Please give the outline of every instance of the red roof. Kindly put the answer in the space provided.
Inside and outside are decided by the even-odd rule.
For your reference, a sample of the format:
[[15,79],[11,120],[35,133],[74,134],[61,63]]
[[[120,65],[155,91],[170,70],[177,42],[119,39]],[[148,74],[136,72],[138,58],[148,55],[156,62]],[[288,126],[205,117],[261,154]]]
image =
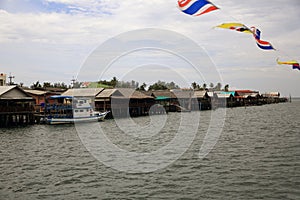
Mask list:
[[248,90],[235,90],[235,92],[240,93],[254,93],[254,91]]

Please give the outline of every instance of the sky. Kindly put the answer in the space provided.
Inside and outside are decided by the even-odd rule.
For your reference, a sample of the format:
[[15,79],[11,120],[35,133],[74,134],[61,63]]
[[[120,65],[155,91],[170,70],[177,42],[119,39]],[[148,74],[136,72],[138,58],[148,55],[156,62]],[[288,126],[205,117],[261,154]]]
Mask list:
[[[294,70],[289,66],[276,64],[277,57],[284,61],[292,59],[300,61],[300,0],[250,0],[246,1],[234,0],[211,0],[220,9],[197,17],[186,15],[177,8],[177,0],[152,1],[136,0],[0,0],[0,72],[15,75],[14,82],[29,86],[36,81],[44,82],[63,82],[70,85],[73,76],[79,81],[94,81],[99,78],[110,79],[114,76],[125,81],[133,79],[141,83],[146,81],[147,85],[158,80],[167,81],[173,81],[183,87],[188,87],[194,80],[201,85],[205,82],[208,84],[220,82],[224,85],[228,83],[231,89],[253,89],[261,92],[278,91],[284,96],[292,95],[300,97],[300,71]],[[260,29],[262,39],[271,42],[277,51],[263,51],[257,47],[251,35],[213,27],[225,22],[240,22],[250,27],[254,26]],[[97,60],[92,64],[98,68],[88,68],[89,64],[94,57],[101,57],[107,61]],[[81,76],[85,72],[89,72],[90,76]]]

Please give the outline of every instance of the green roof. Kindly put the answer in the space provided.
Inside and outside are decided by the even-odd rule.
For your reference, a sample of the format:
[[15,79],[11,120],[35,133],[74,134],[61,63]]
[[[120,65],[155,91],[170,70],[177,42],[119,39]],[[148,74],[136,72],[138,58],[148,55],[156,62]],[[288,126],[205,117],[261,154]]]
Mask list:
[[170,98],[171,97],[162,96],[158,96],[154,99],[157,100],[169,100]]
[[230,94],[234,96],[235,96],[235,92],[234,91],[230,91],[226,92],[227,91],[223,91],[219,94],[225,94],[230,95]]
[[104,84],[100,84],[96,82],[91,82],[88,86],[88,88],[111,88],[113,87]]

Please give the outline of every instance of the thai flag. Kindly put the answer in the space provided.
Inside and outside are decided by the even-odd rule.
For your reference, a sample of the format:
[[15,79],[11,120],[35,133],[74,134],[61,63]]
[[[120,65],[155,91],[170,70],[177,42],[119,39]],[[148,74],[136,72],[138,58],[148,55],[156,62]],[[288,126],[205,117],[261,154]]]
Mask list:
[[180,10],[185,13],[190,15],[197,16],[207,13],[211,11],[216,10],[219,8],[217,7],[207,0],[178,0],[178,5]]
[[255,28],[256,27],[251,27],[254,28],[253,33],[253,35],[256,41],[257,46],[264,50],[275,50],[275,49],[269,42],[261,40],[260,37],[261,32],[260,30]]

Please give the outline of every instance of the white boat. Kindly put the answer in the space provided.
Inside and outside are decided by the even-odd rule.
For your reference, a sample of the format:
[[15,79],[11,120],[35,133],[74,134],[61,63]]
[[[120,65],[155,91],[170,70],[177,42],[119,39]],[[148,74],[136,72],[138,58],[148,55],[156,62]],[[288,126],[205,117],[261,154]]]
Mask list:
[[49,124],[58,124],[75,123],[88,122],[92,122],[103,121],[106,116],[109,112],[110,111],[102,112],[95,112],[93,108],[89,102],[89,99],[82,98],[78,99],[72,98],[68,99],[73,101],[72,104],[54,105],[49,109],[48,110],[56,111],[52,113],[50,112],[46,117],[46,122]]

